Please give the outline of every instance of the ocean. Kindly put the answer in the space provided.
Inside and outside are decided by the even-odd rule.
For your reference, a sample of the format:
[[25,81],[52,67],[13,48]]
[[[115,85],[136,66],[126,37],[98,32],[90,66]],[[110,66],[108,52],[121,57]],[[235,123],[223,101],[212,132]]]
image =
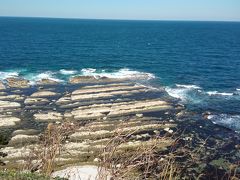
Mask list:
[[240,132],[240,22],[204,22],[170,21],[136,21],[114,20],[91,20],[36,18],[24,18],[0,17],[0,81],[10,77],[22,77],[28,79],[33,84],[37,81],[46,78],[55,80],[63,83],[67,83],[68,78],[75,75],[102,76],[117,78],[131,78],[140,83],[157,88],[164,87],[170,96],[176,98],[190,110],[198,113],[211,112],[209,119],[218,124],[223,125]]

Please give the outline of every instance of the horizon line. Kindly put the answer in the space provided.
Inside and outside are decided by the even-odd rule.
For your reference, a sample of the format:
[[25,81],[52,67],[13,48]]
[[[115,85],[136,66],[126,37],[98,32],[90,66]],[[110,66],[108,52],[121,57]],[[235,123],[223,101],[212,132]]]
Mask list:
[[10,16],[0,15],[0,18],[31,18],[48,19],[58,19],[81,20],[100,20],[121,21],[175,21],[193,22],[234,22],[239,23],[240,21],[240,20],[209,20],[185,19],[128,19],[122,18],[124,19],[118,18],[89,18],[71,17],[56,17],[38,16]]

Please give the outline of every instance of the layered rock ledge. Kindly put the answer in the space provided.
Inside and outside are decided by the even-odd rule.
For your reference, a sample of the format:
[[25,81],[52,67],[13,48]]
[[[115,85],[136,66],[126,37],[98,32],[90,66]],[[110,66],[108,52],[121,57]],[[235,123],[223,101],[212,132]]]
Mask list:
[[[205,172],[210,165],[221,158],[225,161],[232,165],[236,165],[236,160],[240,159],[239,148],[240,138],[236,133],[230,130],[203,119],[197,120],[194,119],[193,113],[187,111],[184,106],[171,99],[162,88],[155,89],[124,80],[104,78],[86,77],[81,77],[70,78],[70,83],[75,85],[61,85],[54,82],[45,80],[41,82],[41,86],[29,87],[27,81],[20,79],[12,78],[7,80],[8,87],[0,83],[0,89],[2,94],[0,96],[0,136],[7,137],[8,144],[0,144],[0,154],[5,154],[0,160],[4,165],[3,168],[17,168],[28,163],[27,158],[31,157],[32,162],[39,162],[36,156],[32,155],[37,152],[40,153],[47,147],[46,144],[52,137],[56,138],[53,144],[57,142],[56,137],[60,138],[61,153],[56,155],[56,169],[61,169],[73,165],[97,165],[103,149],[116,137],[123,137],[127,138],[119,144],[116,152],[119,157],[126,158],[128,154],[135,153],[140,147],[153,147],[156,143],[156,137],[161,139],[157,147],[160,154],[163,159],[169,156],[174,152],[178,158],[182,158],[180,163],[182,167],[187,167],[192,168],[191,174],[193,178]],[[230,152],[232,156],[224,157],[225,152]],[[191,158],[194,158],[195,162],[189,163]],[[214,166],[220,171],[221,167]],[[183,150],[190,155],[184,154]],[[19,91],[17,91],[22,88],[26,88]]]

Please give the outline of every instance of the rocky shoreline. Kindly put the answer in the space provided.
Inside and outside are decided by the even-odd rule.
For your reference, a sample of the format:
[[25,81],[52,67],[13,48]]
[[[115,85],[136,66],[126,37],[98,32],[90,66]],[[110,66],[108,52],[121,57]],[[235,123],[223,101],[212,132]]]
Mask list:
[[[42,133],[52,124],[59,126],[65,123],[70,123],[74,128],[62,144],[62,152],[57,158],[57,164],[56,169],[63,169],[75,165],[97,165],[99,156],[101,150],[111,138],[115,137],[120,132],[124,134],[131,134],[126,141],[119,146],[121,152],[132,151],[143,145],[148,147],[156,136],[167,137],[161,144],[160,152],[164,157],[169,155],[173,150],[181,155],[180,165],[185,167],[182,177],[192,178],[196,178],[202,175],[202,179],[207,178],[214,178],[232,174],[230,166],[235,168],[235,176],[240,178],[240,135],[229,129],[217,125],[203,117],[187,111],[183,105],[179,104],[177,100],[170,98],[162,88],[156,89],[147,87],[127,79],[117,79],[86,77],[72,77],[67,84],[64,85],[54,81],[45,79],[40,81],[32,87],[27,80],[19,78],[9,78],[4,82],[0,82],[0,159],[1,169],[18,169],[24,165],[31,153],[32,148],[38,148]],[[185,154],[181,154],[184,148]]]

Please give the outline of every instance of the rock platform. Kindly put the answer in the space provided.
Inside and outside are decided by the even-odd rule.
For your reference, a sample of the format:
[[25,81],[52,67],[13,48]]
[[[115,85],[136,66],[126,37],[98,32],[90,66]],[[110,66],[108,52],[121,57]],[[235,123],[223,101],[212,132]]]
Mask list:
[[[195,162],[206,165],[217,159],[224,157],[224,147],[229,146],[225,151],[231,151],[232,156],[225,160],[233,164],[240,156],[237,144],[240,142],[239,137],[235,132],[205,120],[198,121],[194,120],[194,116],[187,115],[185,107],[169,97],[165,91],[161,88],[152,88],[136,83],[124,80],[104,79],[93,79],[89,77],[76,77],[69,80],[71,84],[62,85],[48,80],[41,81],[34,87],[28,85],[26,80],[8,79],[6,85],[0,81],[0,136],[8,137],[8,145],[1,145],[0,153],[5,154],[0,160],[4,164],[3,168],[18,168],[28,161],[26,158],[30,156],[34,148],[41,148],[40,144],[42,135],[45,130],[55,126],[60,126],[66,123],[70,123],[74,128],[63,141],[61,147],[61,152],[57,157],[57,169],[62,169],[69,166],[76,165],[97,165],[96,159],[99,157],[101,151],[112,138],[121,135],[128,135],[128,140],[119,146],[119,153],[123,154],[127,151],[133,151],[142,146],[151,146],[154,142],[153,137],[159,136],[164,137],[159,146],[159,150],[166,153],[175,144],[177,139],[186,145],[190,144],[195,146],[189,148],[196,149],[202,146],[202,141],[211,140],[208,144],[203,144],[205,150],[200,149],[196,154],[203,155],[202,159],[207,159],[207,163],[199,157]],[[204,167],[203,169],[195,172],[196,175],[205,171]],[[219,149],[213,153],[213,148]]]

